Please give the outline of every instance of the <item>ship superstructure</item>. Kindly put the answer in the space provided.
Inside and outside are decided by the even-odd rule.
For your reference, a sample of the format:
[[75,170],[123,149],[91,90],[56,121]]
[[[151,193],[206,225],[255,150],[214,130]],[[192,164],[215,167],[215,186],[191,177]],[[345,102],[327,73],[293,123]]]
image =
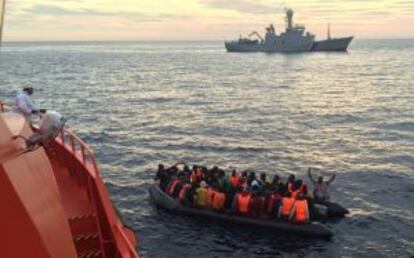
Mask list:
[[228,41],[224,43],[228,52],[305,52],[310,50],[314,42],[315,36],[309,32],[305,32],[305,26],[294,24],[293,19],[294,13],[292,9],[286,9],[286,27],[284,32],[277,34],[273,24],[271,24],[267,27],[264,39],[255,31],[250,34],[250,36],[259,35],[260,40],[253,40],[250,38],[244,38],[240,37],[240,39],[235,41]]

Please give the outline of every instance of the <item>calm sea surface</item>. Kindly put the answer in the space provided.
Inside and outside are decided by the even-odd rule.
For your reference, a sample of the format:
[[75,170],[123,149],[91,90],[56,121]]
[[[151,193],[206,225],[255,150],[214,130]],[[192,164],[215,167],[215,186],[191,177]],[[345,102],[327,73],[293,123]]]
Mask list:
[[[112,197],[140,238],[139,251],[143,257],[342,257],[414,257],[414,40],[357,40],[351,44],[349,53],[267,54],[248,54],[226,53],[222,42],[60,43],[9,43],[4,46],[0,61],[0,99],[11,100],[18,88],[25,86],[36,87],[34,99],[38,106],[58,111],[67,116],[69,126],[94,148],[104,177]],[[332,199],[351,209],[351,215],[340,221],[327,223],[336,232],[332,241],[295,238],[201,222],[169,214],[156,208],[149,198],[147,188],[153,182],[154,170],[158,163],[172,164],[179,160],[210,166],[234,167],[287,176],[291,172],[304,179],[307,167],[313,167],[327,175],[334,170],[339,174],[331,189]]]

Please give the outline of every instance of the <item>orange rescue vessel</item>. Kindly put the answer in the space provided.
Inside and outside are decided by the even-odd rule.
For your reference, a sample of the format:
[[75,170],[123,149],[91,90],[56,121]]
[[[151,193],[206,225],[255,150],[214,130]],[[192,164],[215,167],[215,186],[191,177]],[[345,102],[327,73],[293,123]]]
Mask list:
[[63,128],[55,139],[43,143],[41,147],[29,152],[24,152],[26,145],[25,140],[18,136],[29,137],[37,128],[30,126],[23,116],[10,112],[5,112],[5,105],[0,103],[0,202],[3,206],[0,213],[0,258],[41,258],[45,257],[62,258],[85,258],[138,257],[135,247],[137,242],[134,232],[124,224],[118,216],[101,177],[93,151],[80,139],[73,133]]

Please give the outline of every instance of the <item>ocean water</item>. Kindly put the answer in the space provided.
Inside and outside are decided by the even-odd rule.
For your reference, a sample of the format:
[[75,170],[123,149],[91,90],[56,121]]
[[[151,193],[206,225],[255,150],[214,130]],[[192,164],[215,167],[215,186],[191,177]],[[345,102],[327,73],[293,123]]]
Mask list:
[[[56,110],[67,116],[69,126],[95,150],[102,174],[114,201],[139,236],[140,242],[138,249],[143,257],[414,257],[414,40],[355,40],[348,53],[254,54],[226,53],[222,42],[108,42],[6,43],[0,57],[0,99],[10,101],[19,87],[32,86],[36,89],[33,99],[39,107]],[[172,164],[179,160],[209,166],[218,165],[224,168],[252,169],[285,178],[290,172],[306,180],[306,168],[312,167],[325,176],[336,170],[338,175],[331,189],[332,199],[350,209],[351,215],[327,225],[336,233],[331,241],[299,238],[202,222],[170,214],[155,207],[149,198],[147,189],[152,183],[157,163]]]

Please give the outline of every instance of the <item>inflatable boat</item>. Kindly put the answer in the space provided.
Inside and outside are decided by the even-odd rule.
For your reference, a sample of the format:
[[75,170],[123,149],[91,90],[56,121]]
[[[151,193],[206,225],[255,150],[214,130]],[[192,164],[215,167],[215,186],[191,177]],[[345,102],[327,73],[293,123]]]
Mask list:
[[312,222],[308,224],[295,224],[268,219],[255,219],[247,217],[244,217],[233,214],[220,213],[212,210],[195,208],[184,206],[177,200],[169,196],[165,193],[155,184],[149,188],[149,192],[153,200],[158,206],[177,214],[186,215],[201,218],[206,218],[210,220],[214,220],[226,223],[226,225],[243,225],[264,228],[277,232],[281,232],[294,235],[306,237],[315,237],[327,239],[331,238],[333,236],[333,232],[326,226],[318,222]]

